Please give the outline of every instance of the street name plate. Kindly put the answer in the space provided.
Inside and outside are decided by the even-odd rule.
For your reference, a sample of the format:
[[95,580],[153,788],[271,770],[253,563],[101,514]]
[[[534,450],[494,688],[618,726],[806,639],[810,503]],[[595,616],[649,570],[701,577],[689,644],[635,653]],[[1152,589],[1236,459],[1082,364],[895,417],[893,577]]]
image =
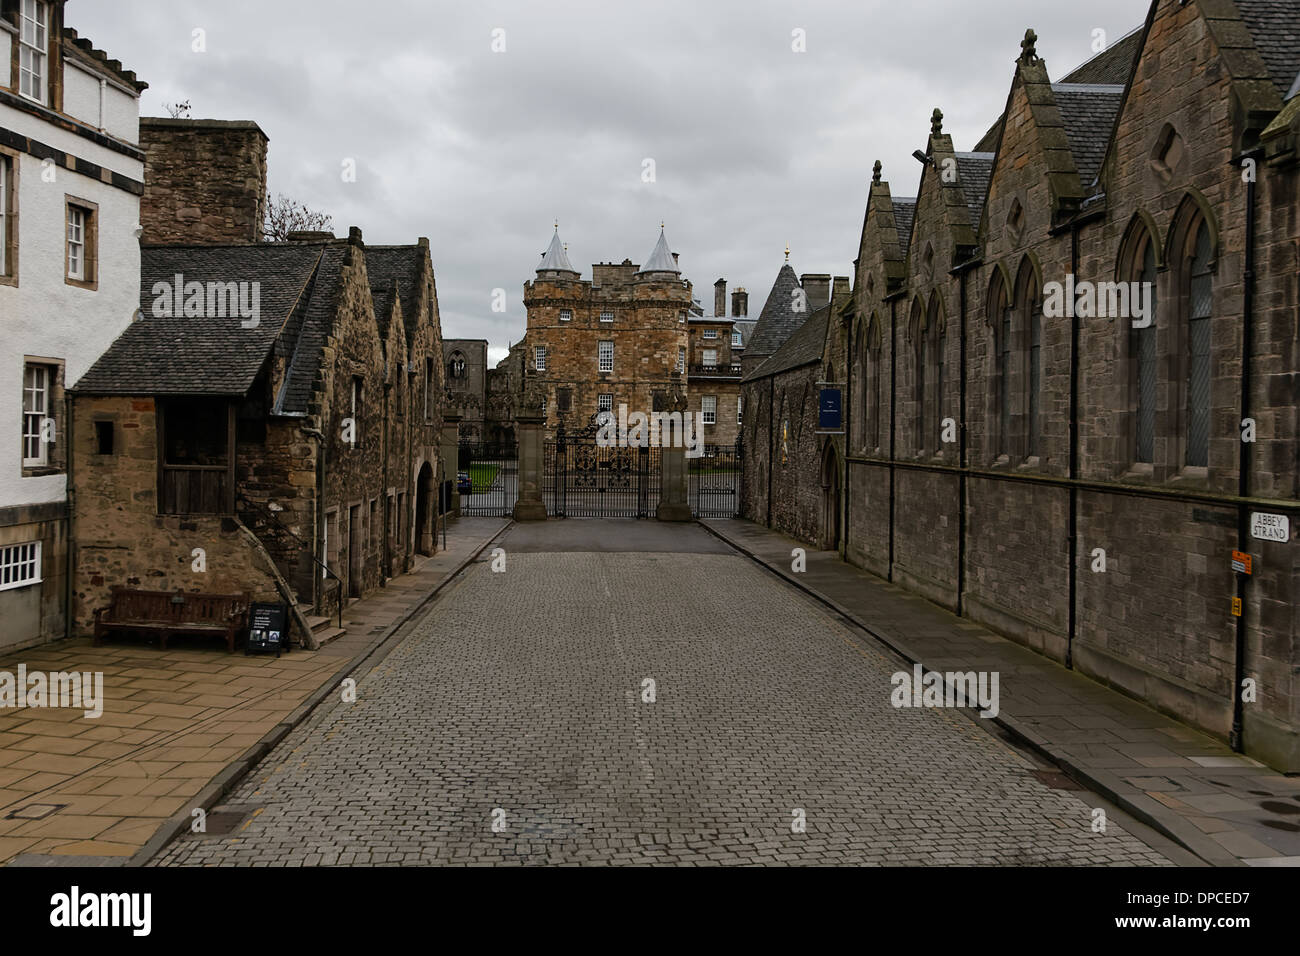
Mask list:
[[1286,542],[1290,539],[1289,518],[1285,515],[1268,513],[1254,512],[1251,515],[1251,533],[1254,538],[1269,541]]

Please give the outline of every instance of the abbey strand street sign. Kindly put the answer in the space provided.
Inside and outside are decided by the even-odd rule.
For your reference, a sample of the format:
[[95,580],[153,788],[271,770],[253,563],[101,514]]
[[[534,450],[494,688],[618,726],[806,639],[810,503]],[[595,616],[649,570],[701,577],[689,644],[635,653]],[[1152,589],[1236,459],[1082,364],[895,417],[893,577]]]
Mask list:
[[1290,538],[1289,518],[1285,515],[1269,513],[1253,512],[1251,516],[1251,535],[1257,539],[1280,542],[1287,542]]

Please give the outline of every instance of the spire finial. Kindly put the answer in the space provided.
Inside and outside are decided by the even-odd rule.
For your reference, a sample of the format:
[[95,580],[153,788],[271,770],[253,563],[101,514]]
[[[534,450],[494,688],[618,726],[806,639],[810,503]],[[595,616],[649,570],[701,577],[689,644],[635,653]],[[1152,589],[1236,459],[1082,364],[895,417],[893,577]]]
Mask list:
[[790,253],[790,248],[788,242],[785,247],[785,260],[788,264]]
[[665,229],[665,224],[664,220],[661,219],[661,230]]
[[873,167],[873,175],[872,179],[873,183],[881,183],[882,164],[880,160],[876,160]]
[[556,232],[558,233],[558,217],[554,222],[554,227]]
[[1037,61],[1036,44],[1038,37],[1033,28],[1026,29],[1025,36],[1021,44],[1022,52],[1020,59],[1022,62],[1031,63]]
[[932,129],[932,135],[938,135],[942,134],[943,128],[943,117],[944,115],[940,109],[936,107],[933,111],[931,119]]

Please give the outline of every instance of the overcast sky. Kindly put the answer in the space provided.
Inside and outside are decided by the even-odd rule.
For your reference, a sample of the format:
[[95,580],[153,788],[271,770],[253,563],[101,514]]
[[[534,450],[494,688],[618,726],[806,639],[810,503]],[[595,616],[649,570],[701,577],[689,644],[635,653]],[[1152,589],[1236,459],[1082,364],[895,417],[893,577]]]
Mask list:
[[[921,168],[909,154],[925,144],[932,108],[939,106],[958,150],[970,150],[1003,109],[1024,28],[1032,26],[1053,79],[1090,57],[1097,29],[1111,44],[1142,22],[1147,0],[890,0],[797,3],[760,0],[472,2],[313,0],[71,0],[66,22],[148,82],[141,113],[165,116],[163,104],[189,99],[195,117],[256,120],[269,136],[269,186],[332,215],[337,235],[358,224],[369,243],[394,244],[430,237],[444,337],[486,338],[494,361],[523,334],[522,282],[531,279],[557,219],[572,262],[589,279],[593,261],[647,261],[663,220],[670,243],[707,313],[718,277],[749,289],[751,317],[759,312],[789,246],[796,272],[851,274],[873,162],[878,157],[895,196],[914,196]],[[492,313],[492,290],[507,290],[507,312]],[[342,181],[346,158],[356,160],[357,182]],[[206,52],[193,52],[195,29],[205,30]],[[806,52],[793,51],[795,29],[805,31]],[[646,158],[654,161],[655,182],[642,182]],[[497,29],[504,30],[504,52],[492,51]]]

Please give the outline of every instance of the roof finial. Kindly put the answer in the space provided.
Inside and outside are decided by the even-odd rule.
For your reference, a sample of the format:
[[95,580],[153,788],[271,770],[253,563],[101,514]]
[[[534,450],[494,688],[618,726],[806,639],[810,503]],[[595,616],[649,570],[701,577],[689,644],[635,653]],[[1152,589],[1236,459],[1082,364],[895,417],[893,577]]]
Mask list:
[[790,248],[788,242],[785,247],[785,260],[788,264],[790,253]]
[[661,219],[661,230],[665,229],[665,224],[664,220]]
[[1021,62],[1032,63],[1037,61],[1036,44],[1038,38],[1033,28],[1026,29],[1025,36],[1021,44],[1022,53],[1020,58]]
[[933,111],[931,119],[932,131],[932,135],[938,135],[942,134],[943,128],[943,113],[937,106]]
[[876,160],[873,167],[873,177],[872,179],[873,183],[881,183],[882,164],[880,160]]
[[558,232],[558,217],[554,222],[554,227],[556,232]]

